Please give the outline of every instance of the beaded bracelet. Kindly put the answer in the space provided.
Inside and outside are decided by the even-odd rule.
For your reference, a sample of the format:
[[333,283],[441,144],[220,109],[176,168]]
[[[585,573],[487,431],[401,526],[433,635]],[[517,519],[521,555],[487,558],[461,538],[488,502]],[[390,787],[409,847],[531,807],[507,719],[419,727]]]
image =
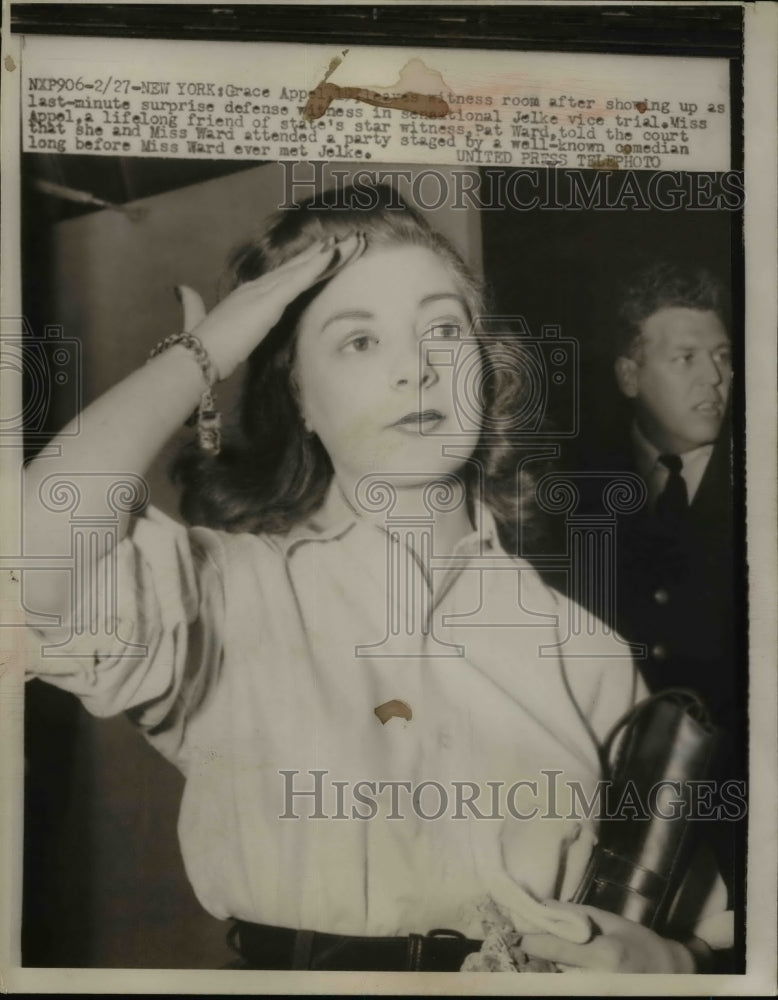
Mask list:
[[221,414],[216,410],[213,387],[220,379],[216,368],[199,338],[193,334],[183,332],[169,336],[157,344],[150,352],[149,358],[153,358],[173,346],[180,345],[190,350],[202,373],[207,386],[202,395],[197,409],[187,422],[189,426],[196,424],[199,448],[215,457],[219,454],[221,446]]

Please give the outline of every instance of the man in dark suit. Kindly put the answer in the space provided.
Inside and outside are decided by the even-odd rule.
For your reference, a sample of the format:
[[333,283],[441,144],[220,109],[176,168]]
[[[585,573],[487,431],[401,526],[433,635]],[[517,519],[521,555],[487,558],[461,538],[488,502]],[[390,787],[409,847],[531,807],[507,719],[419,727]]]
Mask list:
[[[728,310],[722,288],[705,269],[660,262],[638,273],[626,290],[618,309],[614,368],[617,385],[628,407],[629,417],[614,427],[608,445],[603,439],[585,464],[601,471],[638,473],[646,486],[647,500],[637,511],[618,517],[615,559],[615,625],[625,639],[643,649],[635,658],[652,692],[677,687],[692,689],[704,700],[722,737],[712,776],[720,785],[745,778],[745,740],[743,713],[746,651],[742,631],[737,628],[738,611],[728,413],[732,368]],[[741,903],[743,823],[708,823],[708,840],[714,846],[734,907]],[[717,792],[710,804],[721,807],[721,792]],[[742,812],[742,796],[731,814]]]
[[639,663],[652,690],[676,686],[691,687],[704,698],[716,722],[732,734],[736,731],[739,679],[734,650],[735,581],[733,559],[733,523],[729,433],[724,431],[732,376],[731,349],[724,292],[706,270],[663,263],[641,271],[626,292],[620,307],[614,370],[619,389],[632,408],[627,462],[645,481],[648,499],[641,511],[622,518],[617,537],[616,615],[618,628],[627,639],[645,646],[647,656]]

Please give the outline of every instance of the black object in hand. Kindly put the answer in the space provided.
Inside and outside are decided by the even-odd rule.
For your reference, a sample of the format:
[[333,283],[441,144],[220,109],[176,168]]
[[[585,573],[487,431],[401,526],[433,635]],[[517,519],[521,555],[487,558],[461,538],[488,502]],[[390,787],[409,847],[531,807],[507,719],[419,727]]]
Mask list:
[[618,724],[607,743],[605,754],[621,736],[617,758],[609,773],[608,803],[639,802],[642,806],[640,817],[629,813],[626,818],[610,814],[601,820],[598,843],[573,901],[609,910],[661,933],[671,904],[683,878],[695,841],[695,824],[690,821],[696,799],[691,782],[702,780],[709,774],[718,735],[701,700],[691,691],[672,689],[646,699]]

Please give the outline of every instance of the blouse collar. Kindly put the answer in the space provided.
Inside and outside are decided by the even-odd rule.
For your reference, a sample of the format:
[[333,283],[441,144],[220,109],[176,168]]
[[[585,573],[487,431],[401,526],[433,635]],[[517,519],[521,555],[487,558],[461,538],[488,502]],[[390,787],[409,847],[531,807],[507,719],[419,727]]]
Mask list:
[[[294,526],[280,541],[285,555],[300,543],[311,541],[325,542],[341,538],[356,526],[362,524],[371,524],[385,532],[392,521],[380,513],[372,515],[358,510],[348,501],[337,482],[333,478],[323,504],[311,517]],[[502,553],[494,517],[488,506],[477,500],[474,506],[474,526],[472,531],[457,543],[454,555],[480,555],[490,552]]]

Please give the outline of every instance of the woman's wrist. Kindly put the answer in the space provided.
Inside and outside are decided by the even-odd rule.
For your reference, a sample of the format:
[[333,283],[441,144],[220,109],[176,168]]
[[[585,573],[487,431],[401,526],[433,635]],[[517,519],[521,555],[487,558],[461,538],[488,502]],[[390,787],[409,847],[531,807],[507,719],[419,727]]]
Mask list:
[[205,383],[208,389],[212,389],[222,378],[221,374],[210,353],[205,347],[199,337],[189,332],[181,332],[170,336],[162,340],[151,350],[149,357],[152,358],[177,345],[181,346],[187,350],[200,369]]
[[203,382],[199,403],[195,412],[186,423],[196,426],[198,443],[201,450],[215,457],[221,452],[221,415],[217,409],[213,389],[221,377],[218,367],[198,336],[189,332],[183,332],[168,337],[158,343],[150,353],[150,360],[172,349],[183,348],[185,352],[200,370]]

